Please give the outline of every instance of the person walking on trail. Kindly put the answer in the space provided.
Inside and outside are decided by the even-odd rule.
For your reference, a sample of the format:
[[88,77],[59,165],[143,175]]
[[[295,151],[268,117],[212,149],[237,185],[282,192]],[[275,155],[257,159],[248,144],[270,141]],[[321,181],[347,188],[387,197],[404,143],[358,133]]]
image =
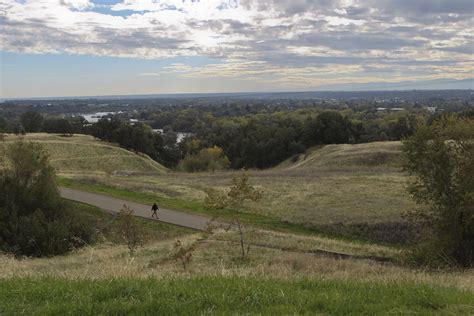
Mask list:
[[152,211],[152,219],[154,216],[157,220],[158,218],[157,211],[159,211],[159,206],[155,203],[154,203],[151,209]]

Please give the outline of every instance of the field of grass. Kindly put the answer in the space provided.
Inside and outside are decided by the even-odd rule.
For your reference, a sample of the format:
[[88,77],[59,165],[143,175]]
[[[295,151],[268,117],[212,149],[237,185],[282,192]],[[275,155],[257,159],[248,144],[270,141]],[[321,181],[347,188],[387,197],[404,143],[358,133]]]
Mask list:
[[[60,175],[69,176],[88,176],[92,175],[96,176],[140,174],[144,173],[149,174],[159,174],[167,172],[166,168],[144,155],[139,155],[109,143],[98,141],[91,136],[83,135],[76,135],[69,137],[65,137],[53,134],[35,133],[31,133],[21,137],[27,140],[41,143],[51,156],[50,162]],[[4,142],[0,144],[0,151],[7,144],[16,140],[19,136],[11,135],[7,135]]]
[[[25,258],[20,260],[7,256],[0,256],[0,314],[100,314],[127,313],[144,314],[148,313],[181,314],[263,313],[267,314],[308,313],[346,314],[363,313],[376,314],[392,312],[471,314],[474,310],[474,271],[442,272],[417,271],[391,264],[382,264],[371,260],[339,259],[317,254],[277,249],[265,246],[251,246],[248,257],[242,261],[238,243],[231,242],[236,239],[235,232],[218,231],[209,236],[194,232],[180,231],[168,227],[168,232],[154,234],[132,257],[125,245],[117,244],[111,239],[73,252],[67,255],[50,258]],[[309,250],[320,242],[327,246],[327,241],[298,236],[253,231],[245,233],[249,241],[272,246],[282,246],[302,250]],[[186,246],[193,245],[192,259],[185,271],[174,258],[173,244],[178,238]],[[160,231],[166,226],[147,220],[148,225]]]
[[[320,233],[325,226],[338,230],[354,225],[365,225],[370,229],[376,226],[399,221],[402,212],[414,207],[404,190],[405,177],[399,169],[399,143],[379,143],[375,144],[329,146],[309,151],[305,156],[296,157],[271,170],[250,171],[251,181],[264,191],[264,199],[256,203],[249,203],[239,210],[210,211],[203,208],[204,187],[225,188],[239,172],[202,173],[198,174],[143,172],[128,175],[95,170],[91,173],[60,171],[62,185],[114,196],[133,201],[148,203],[158,200],[161,206],[227,218],[238,212],[244,223],[244,239],[250,246],[246,259],[240,257],[239,234],[234,230],[215,229],[210,235],[145,219],[136,219],[147,240],[133,255],[117,236],[117,222],[115,217],[90,206],[72,203],[74,208],[93,223],[98,233],[97,242],[63,256],[48,258],[17,258],[0,254],[0,315],[21,314],[192,314],[382,314],[392,313],[447,314],[474,314],[474,270],[432,271],[416,270],[399,263],[401,250],[396,247],[356,240]],[[176,257],[175,240],[180,240],[185,247],[193,247],[191,260],[185,272]],[[329,256],[320,249],[352,254],[346,257]],[[370,161],[379,159],[379,151],[384,153],[379,164],[363,161],[366,155]],[[51,150],[53,163],[61,154]],[[377,262],[372,257],[389,259],[389,262]],[[103,162],[94,158],[99,166]]]
[[474,302],[471,294],[454,288],[438,286],[429,286],[406,282],[395,283],[349,282],[330,280],[295,280],[289,281],[244,277],[207,277],[160,279],[162,280],[148,279],[80,280],[71,281],[60,279],[13,279],[2,282],[0,289],[0,314],[15,314],[20,310],[27,314],[95,315],[100,314],[128,314],[143,315],[147,314],[180,315],[211,314],[321,314],[343,315],[354,314],[385,314],[389,313],[404,314],[470,314],[474,312]]
[[[247,203],[240,211],[253,220],[264,222],[272,222],[271,226],[275,227],[284,223],[315,231],[336,234],[340,232],[352,238],[374,240],[378,242],[403,243],[413,232],[402,219],[402,214],[417,207],[410,198],[405,188],[407,179],[400,169],[400,142],[381,142],[376,143],[353,145],[333,145],[310,149],[307,153],[284,162],[275,168],[267,170],[250,170],[251,181],[264,192],[263,199],[255,203]],[[209,173],[185,173],[173,172],[157,175],[142,174],[129,176],[109,175],[70,176],[69,178],[82,182],[83,188],[97,190],[101,186],[108,187],[104,191],[130,192],[130,198],[135,199],[147,196],[152,200],[159,199],[162,204],[170,207],[214,215],[219,215],[203,209],[204,189],[210,187],[223,190],[231,184],[231,179],[242,172],[236,171]],[[94,186],[88,188],[87,184]]]

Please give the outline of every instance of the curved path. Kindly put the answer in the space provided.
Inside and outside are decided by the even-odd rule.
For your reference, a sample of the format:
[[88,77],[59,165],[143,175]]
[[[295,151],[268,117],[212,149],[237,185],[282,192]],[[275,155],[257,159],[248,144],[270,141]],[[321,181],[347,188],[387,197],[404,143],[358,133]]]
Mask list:
[[[60,187],[61,196],[66,199],[91,205],[95,206],[113,214],[118,213],[124,204],[125,204],[134,210],[134,215],[144,218],[151,219],[151,206],[132,202],[112,197],[68,188]],[[210,221],[210,218],[202,216],[161,208],[158,212],[158,221],[198,230],[206,230],[207,226]]]
[[[140,217],[152,220],[151,215],[151,206],[132,202],[108,196],[86,192],[78,190],[60,187],[61,196],[66,199],[95,206],[113,214],[117,214],[124,204],[125,204],[135,211],[134,215]],[[161,208],[158,212],[158,221],[198,230],[206,230],[211,219],[207,217]],[[286,251],[310,254],[314,255],[319,254],[332,256],[341,259],[351,258],[354,259],[365,259],[378,261],[386,263],[390,263],[393,259],[373,256],[360,256],[346,253],[336,252],[324,249],[315,249],[309,252],[301,251],[296,251],[293,249],[289,249],[256,243],[250,243],[254,246],[276,249]],[[223,240],[214,240],[214,241],[229,242],[235,241]]]

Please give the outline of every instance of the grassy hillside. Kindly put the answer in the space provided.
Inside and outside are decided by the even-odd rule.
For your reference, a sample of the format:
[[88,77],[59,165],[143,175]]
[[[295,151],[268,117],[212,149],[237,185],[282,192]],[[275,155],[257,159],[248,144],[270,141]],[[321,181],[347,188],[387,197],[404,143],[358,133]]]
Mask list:
[[[159,174],[167,172],[166,168],[144,155],[139,155],[111,144],[94,139],[92,136],[84,135],[75,135],[71,137],[63,137],[58,135],[39,133],[31,133],[22,137],[26,140],[38,142],[42,144],[50,154],[51,158],[51,163],[57,170],[59,175],[68,176],[85,176],[89,175],[100,176],[110,175],[114,174],[118,175],[141,174]],[[5,139],[5,144],[14,141],[18,137],[13,135],[8,135]],[[4,145],[0,142],[0,150]]]
[[[250,170],[251,182],[265,192],[261,201],[244,205],[241,211],[253,214],[271,217],[281,221],[308,227],[313,227],[334,233],[345,232],[349,235],[362,235],[376,241],[397,241],[407,238],[407,226],[400,215],[417,207],[406,191],[406,177],[399,168],[401,155],[399,142],[379,142],[378,143],[351,145],[330,145],[318,148],[314,148],[294,162],[289,160],[275,168],[264,170]],[[166,203],[170,200],[194,203],[196,211],[201,212],[199,205],[204,200],[206,187],[224,189],[230,185],[232,177],[239,175],[242,171],[229,171],[209,173],[170,173],[157,177],[142,175],[127,177],[104,176],[81,178],[82,183],[93,183],[141,194],[151,195]]]
[[376,142],[364,144],[357,144],[353,145],[349,144],[329,145],[310,148],[305,153],[293,157],[280,164],[277,168],[288,169],[330,168],[339,167],[359,167],[374,168],[378,167],[395,168],[400,166],[401,154],[401,142]]
[[[132,257],[126,246],[114,239],[115,218],[92,207],[76,204],[77,210],[97,220],[102,242],[74,251],[67,255],[50,258],[16,258],[0,254],[0,315],[28,314],[42,315],[155,314],[310,314],[318,313],[339,315],[354,314],[416,313],[427,314],[471,314],[474,310],[474,271],[442,272],[415,271],[392,264],[383,264],[370,260],[333,258],[310,251],[315,247],[335,248],[360,254],[392,255],[395,251],[385,247],[365,245],[327,239],[269,232],[246,228],[245,237],[251,244],[248,258],[241,260],[236,231],[216,230],[210,235],[141,219],[136,219],[148,240]],[[186,247],[193,246],[192,259],[185,272],[176,258],[173,244],[178,238]]]
[[[261,201],[244,205],[240,211],[250,214],[249,219],[262,219],[266,221],[287,223],[330,233],[380,242],[402,242],[408,238],[411,231],[402,219],[402,214],[417,207],[406,192],[406,176],[400,171],[401,142],[378,142],[376,143],[350,145],[346,144],[325,146],[313,148],[304,154],[284,162],[276,168],[250,171],[251,181],[265,193]],[[242,171],[234,171],[207,173],[194,173],[166,172],[165,168],[145,156],[140,156],[128,151],[83,135],[69,137],[41,134],[28,134],[25,139],[42,142],[50,153],[52,163],[58,170],[60,175],[83,183],[82,189],[87,189],[87,184],[93,184],[96,191],[98,185],[133,193],[130,199],[140,199],[143,194],[164,205],[181,209],[186,206],[187,211],[206,212],[201,205],[205,197],[204,188],[211,187],[223,190],[231,184],[231,178],[239,175]],[[14,140],[15,136],[8,136],[6,142]],[[62,181],[67,186],[72,182]],[[106,188],[103,193],[112,191]]]
[[[262,232],[249,240],[267,244],[262,246],[252,245],[248,257],[244,260],[240,259],[239,244],[235,242],[236,232],[216,230],[213,235],[205,236],[199,233],[165,229],[165,233],[148,233],[152,238],[131,257],[125,245],[117,244],[109,239],[102,243],[76,251],[68,255],[51,258],[25,258],[20,260],[0,255],[0,314],[17,314],[20,310],[27,314],[112,314],[116,313],[153,314],[159,312],[166,314],[227,314],[244,313],[287,314],[316,313],[338,314],[403,312],[469,314],[474,311],[474,271],[454,272],[430,272],[416,271],[390,264],[382,264],[370,260],[340,259],[306,252],[319,243],[325,243],[326,248],[333,241],[278,234]],[[179,238],[185,246],[193,246],[192,259],[185,272],[176,257],[173,242]],[[367,251],[368,248],[351,248],[352,251]],[[150,228],[157,223],[149,221],[146,225]],[[294,250],[280,250],[281,245]],[[245,234],[258,234],[252,231]]]
[[[415,271],[401,266],[351,258],[342,259],[311,252],[316,247],[332,248],[357,254],[396,255],[396,250],[376,245],[364,245],[316,237],[308,237],[263,231],[249,227],[245,229],[246,240],[252,244],[247,259],[241,260],[237,232],[218,229],[209,235],[141,219],[136,220],[148,238],[146,242],[132,257],[126,246],[115,240],[113,232],[116,220],[112,215],[100,212],[95,208],[78,204],[78,210],[99,220],[102,242],[74,251],[67,255],[50,258],[28,258],[18,259],[0,254],[0,314],[17,314],[21,311],[27,314],[106,314],[124,312],[143,314],[161,312],[165,314],[207,313],[211,314],[234,313],[297,314],[318,312],[332,314],[407,312],[469,314],[474,311],[474,271],[442,272]],[[174,242],[178,239],[187,247],[193,246],[192,259],[185,272],[175,256]]]

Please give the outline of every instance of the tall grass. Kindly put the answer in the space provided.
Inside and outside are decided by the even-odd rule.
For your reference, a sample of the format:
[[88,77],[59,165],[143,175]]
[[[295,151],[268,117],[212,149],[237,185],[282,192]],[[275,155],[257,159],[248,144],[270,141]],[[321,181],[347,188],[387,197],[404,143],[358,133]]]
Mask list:
[[30,314],[85,315],[114,314],[157,315],[238,314],[271,314],[275,315],[302,314],[327,314],[338,315],[361,314],[377,315],[389,313],[404,314],[410,313],[431,314],[472,314],[474,310],[474,300],[473,293],[452,288],[403,282],[376,283],[372,282],[352,282],[333,280],[300,280],[288,281],[247,277],[205,277],[152,279],[69,280],[49,278],[43,279],[18,278],[1,281],[0,292],[0,314]]

